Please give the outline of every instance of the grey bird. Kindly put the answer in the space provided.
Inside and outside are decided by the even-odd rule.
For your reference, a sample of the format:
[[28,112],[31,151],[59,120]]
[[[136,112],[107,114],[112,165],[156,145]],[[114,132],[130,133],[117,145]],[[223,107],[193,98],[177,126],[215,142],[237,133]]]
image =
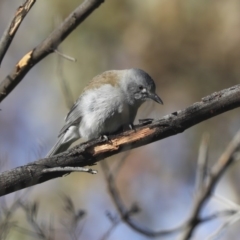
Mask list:
[[93,78],[85,88],[82,93],[69,112],[65,119],[65,124],[61,130],[58,137],[58,141],[50,151],[47,156],[51,156],[67,150],[73,142],[81,138],[88,140],[111,134],[116,132],[125,126],[132,126],[139,107],[147,100],[151,99],[158,103],[163,104],[162,99],[155,93],[156,87],[152,78],[142,69],[132,69],[107,71]]

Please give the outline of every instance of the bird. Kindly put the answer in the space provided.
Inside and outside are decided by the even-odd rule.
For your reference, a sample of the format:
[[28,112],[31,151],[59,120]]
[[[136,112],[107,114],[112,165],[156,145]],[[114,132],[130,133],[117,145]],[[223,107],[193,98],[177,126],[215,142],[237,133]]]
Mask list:
[[156,92],[156,86],[154,81],[149,74],[142,70],[137,68],[130,68],[132,69],[116,70],[112,70],[106,71],[101,74],[94,77],[84,89],[82,93],[74,104],[65,118],[65,123],[58,136],[58,140],[47,155],[49,157],[65,151],[70,147],[72,143],[81,138],[89,140],[114,134],[125,126],[133,127],[133,123],[139,108],[145,101],[150,99],[160,104],[163,104],[163,102]]

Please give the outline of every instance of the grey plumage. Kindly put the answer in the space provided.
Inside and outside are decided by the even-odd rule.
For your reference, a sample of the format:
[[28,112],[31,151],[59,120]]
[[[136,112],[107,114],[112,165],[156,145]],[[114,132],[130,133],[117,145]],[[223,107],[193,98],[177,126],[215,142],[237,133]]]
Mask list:
[[80,138],[91,139],[110,134],[115,132],[125,125],[133,124],[137,111],[141,104],[148,99],[151,99],[162,104],[162,101],[155,92],[156,89],[155,84],[151,77],[145,72],[139,69],[128,69],[124,70],[117,70],[107,71],[93,78],[85,88],[82,93],[69,112],[65,120],[65,124],[59,134],[58,141],[48,154],[48,157],[64,151],[68,149],[73,142]]

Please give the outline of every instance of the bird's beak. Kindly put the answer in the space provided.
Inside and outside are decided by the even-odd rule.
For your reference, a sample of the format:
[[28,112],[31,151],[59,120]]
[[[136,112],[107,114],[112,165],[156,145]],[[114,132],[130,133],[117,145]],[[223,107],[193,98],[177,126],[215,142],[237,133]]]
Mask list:
[[149,93],[148,98],[149,98],[160,104],[163,104],[163,102],[159,96],[155,93]]

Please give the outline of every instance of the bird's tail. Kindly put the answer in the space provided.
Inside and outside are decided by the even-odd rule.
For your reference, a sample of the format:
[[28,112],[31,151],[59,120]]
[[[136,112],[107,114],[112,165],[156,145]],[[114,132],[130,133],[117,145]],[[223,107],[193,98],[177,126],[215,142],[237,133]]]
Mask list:
[[65,151],[69,148],[72,143],[72,141],[64,142],[64,134],[59,137],[57,142],[48,153],[46,157],[50,157],[57,154]]
[[76,126],[71,126],[66,132],[61,134],[59,137],[57,142],[52,148],[49,152],[46,157],[50,157],[57,154],[65,151],[69,148],[71,144],[80,138],[79,132],[78,131],[78,127]]

